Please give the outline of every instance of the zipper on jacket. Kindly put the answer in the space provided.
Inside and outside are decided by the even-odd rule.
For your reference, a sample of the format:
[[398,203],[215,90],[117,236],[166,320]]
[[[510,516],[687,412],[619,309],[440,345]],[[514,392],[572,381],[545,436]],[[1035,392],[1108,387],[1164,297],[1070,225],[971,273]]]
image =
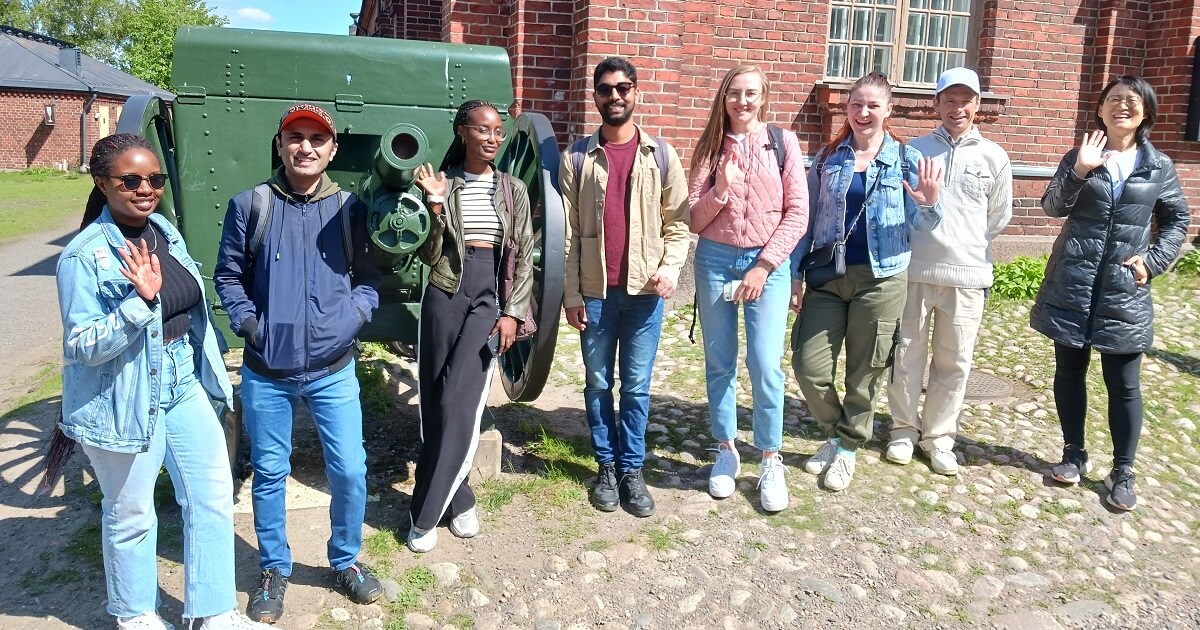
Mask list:
[[[304,288],[305,292],[310,291],[309,280],[309,267],[310,263],[307,242],[308,235],[307,212],[308,202],[301,204],[303,238],[302,243],[304,243]],[[303,307],[305,320],[304,327],[305,344],[304,353],[304,371],[306,374],[310,371],[311,355],[310,349],[311,347],[311,333],[309,315],[310,309],[309,300],[305,298]]]
[[1116,211],[1116,201],[1112,195],[1112,183],[1106,169],[1102,169],[1100,174],[1105,180],[1110,202],[1109,216],[1106,229],[1105,240],[1092,289],[1087,326],[1084,337],[1084,344],[1090,347],[1094,329],[1099,299],[1104,283],[1104,268],[1106,264],[1105,258],[1111,244]]

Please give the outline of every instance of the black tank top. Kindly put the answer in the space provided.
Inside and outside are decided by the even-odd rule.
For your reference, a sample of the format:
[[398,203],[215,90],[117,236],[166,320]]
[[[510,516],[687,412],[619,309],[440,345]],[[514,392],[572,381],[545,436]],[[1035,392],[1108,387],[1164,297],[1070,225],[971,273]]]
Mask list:
[[171,340],[186,334],[190,328],[190,318],[188,311],[201,300],[200,288],[189,271],[169,253],[165,235],[148,221],[146,226],[138,228],[117,224],[123,235],[140,247],[139,239],[145,239],[149,251],[158,255],[163,278],[163,282],[159,295],[162,311],[164,340]]

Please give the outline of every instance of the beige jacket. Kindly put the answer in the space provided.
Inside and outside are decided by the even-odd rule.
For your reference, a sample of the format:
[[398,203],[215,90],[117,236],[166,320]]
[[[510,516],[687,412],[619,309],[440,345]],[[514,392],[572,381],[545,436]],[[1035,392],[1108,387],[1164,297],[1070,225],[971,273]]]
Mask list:
[[[669,170],[664,188],[653,152],[657,144],[652,136],[639,128],[639,147],[629,184],[630,212],[629,220],[627,293],[636,295],[655,293],[650,277],[659,272],[676,284],[690,246],[689,227],[688,183],[678,155],[672,147],[667,146]],[[559,180],[567,221],[564,308],[584,306],[583,296],[605,298],[607,287],[604,256],[603,207],[608,175],[607,157],[600,145],[598,130],[589,140],[582,166],[583,178],[575,173],[569,151],[564,152],[560,163]]]

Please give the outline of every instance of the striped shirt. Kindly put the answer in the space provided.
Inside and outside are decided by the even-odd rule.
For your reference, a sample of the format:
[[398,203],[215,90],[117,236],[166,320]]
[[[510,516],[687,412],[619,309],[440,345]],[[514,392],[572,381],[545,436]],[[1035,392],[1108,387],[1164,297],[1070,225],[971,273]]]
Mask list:
[[465,186],[459,192],[463,230],[463,242],[477,241],[488,242],[498,246],[501,242],[503,231],[502,224],[495,208],[493,200],[496,192],[496,179],[493,171],[483,175],[464,173]]

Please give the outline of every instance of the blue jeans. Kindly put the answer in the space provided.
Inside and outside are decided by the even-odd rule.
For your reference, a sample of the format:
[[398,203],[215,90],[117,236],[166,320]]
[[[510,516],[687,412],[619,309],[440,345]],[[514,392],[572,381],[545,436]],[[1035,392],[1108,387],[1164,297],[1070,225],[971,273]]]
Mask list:
[[723,284],[733,280],[741,280],[747,271],[757,263],[761,248],[740,248],[700,238],[694,255],[698,313],[704,342],[707,389],[712,435],[718,442],[736,438],[737,404],[736,397],[737,363],[740,345],[738,333],[738,310],[742,309],[745,320],[747,345],[746,362],[752,387],[754,444],[762,451],[778,451],[782,445],[784,393],[784,374],[781,364],[784,351],[788,307],[791,291],[789,268],[783,265],[768,275],[761,296],[753,302],[737,303],[723,300]]
[[102,490],[102,544],[108,600],[107,611],[118,618],[128,618],[155,611],[158,603],[157,554],[157,519],[154,503],[154,486],[164,462],[171,479],[183,517],[184,617],[190,619],[212,616],[237,607],[234,577],[233,491],[223,430],[209,399],[195,376],[193,350],[186,335],[163,346],[159,417],[152,434],[148,451],[137,453],[119,453],[83,445]]
[[362,434],[362,415],[354,359],[341,370],[312,381],[277,380],[264,377],[243,366],[241,392],[245,425],[251,439],[251,458],[254,472],[252,490],[255,526],[259,545],[260,569],[278,568],[286,577],[291,575],[292,559],[286,536],[285,482],[290,473],[293,413],[296,403],[303,399],[312,413],[322,447],[332,498],[330,509],[331,535],[327,545],[328,558],[333,569],[342,570],[353,564],[361,547],[366,495],[366,458]]
[[[652,370],[659,343],[662,324],[663,300],[656,295],[628,295],[623,289],[610,287],[606,299],[584,297],[588,324],[581,334],[581,345],[586,374],[584,394],[586,412],[597,462],[601,464],[615,462],[619,474],[642,467],[645,456],[645,436],[649,406],[649,393]],[[619,426],[614,412],[613,379],[619,349],[620,399]]]

